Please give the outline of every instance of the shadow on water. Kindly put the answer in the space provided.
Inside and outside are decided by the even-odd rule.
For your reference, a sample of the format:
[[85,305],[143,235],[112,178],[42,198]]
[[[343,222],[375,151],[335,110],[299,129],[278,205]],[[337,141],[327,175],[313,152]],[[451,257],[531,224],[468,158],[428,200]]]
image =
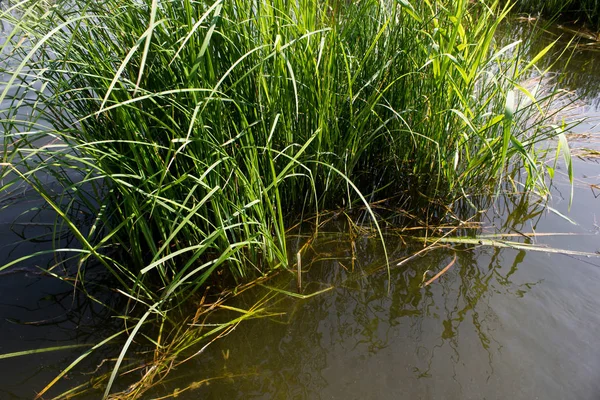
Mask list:
[[[112,292],[107,274],[100,268],[90,265],[77,277],[78,266],[75,261],[50,252],[56,247],[73,246],[74,237],[67,233],[56,232],[56,216],[53,211],[44,207],[37,194],[22,189],[8,194],[3,193],[2,200],[11,202],[12,213],[0,212],[0,265],[30,254],[41,253],[14,267],[0,272],[0,354],[33,351],[49,348],[66,346],[63,350],[37,353],[7,358],[0,357],[0,399],[30,399],[74,360],[94,344],[113,334],[123,323],[110,317],[119,309],[123,307],[121,299]],[[81,372],[92,372],[104,359],[114,356],[115,347],[107,346],[91,357],[77,373],[70,374],[58,385],[57,390],[67,390],[74,386],[88,382],[93,376]],[[84,221],[87,210],[79,209],[80,220]],[[85,275],[86,283],[75,281]]]

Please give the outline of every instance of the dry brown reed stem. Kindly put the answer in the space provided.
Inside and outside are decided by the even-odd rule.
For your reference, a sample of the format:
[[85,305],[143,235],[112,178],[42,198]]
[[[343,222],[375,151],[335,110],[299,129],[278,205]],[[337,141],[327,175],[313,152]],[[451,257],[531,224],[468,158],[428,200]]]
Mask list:
[[301,255],[301,251],[297,251],[297,289],[298,293],[301,293],[302,289],[302,276],[301,278],[302,271],[302,267],[301,263],[302,259]]
[[[410,260],[422,254],[431,250],[443,239],[460,228],[463,228],[465,224],[468,225],[475,216],[472,216],[469,220],[465,221],[461,221],[461,224],[454,227],[445,234],[439,238],[435,239],[428,247],[426,244],[429,239],[425,238],[425,247],[419,251],[399,262],[396,266],[401,266]],[[440,246],[443,247],[445,246]]]
[[436,280],[446,272],[453,266],[456,261],[457,257],[455,253],[453,260],[444,268],[433,277],[423,284],[423,288],[424,287],[429,285]]

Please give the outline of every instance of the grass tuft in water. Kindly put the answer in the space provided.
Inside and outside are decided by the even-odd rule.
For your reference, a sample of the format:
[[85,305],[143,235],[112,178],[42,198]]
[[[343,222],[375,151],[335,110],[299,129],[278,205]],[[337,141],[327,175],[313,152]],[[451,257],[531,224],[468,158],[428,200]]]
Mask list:
[[[519,42],[500,47],[493,35],[511,8],[492,1],[327,1],[237,0],[221,1],[25,0],[8,4],[0,13],[3,27],[0,101],[4,143],[0,168],[0,190],[8,204],[22,190],[35,191],[56,213],[55,238],[67,231],[79,244],[54,250],[58,257],[76,256],[79,289],[86,290],[85,266],[91,262],[102,264],[114,277],[117,292],[129,299],[129,306],[123,312],[127,338],[104,385],[104,397],[109,395],[133,342],[149,339],[154,325],[162,328],[149,342],[176,356],[207,337],[205,331],[185,332],[189,339],[182,348],[164,344],[165,336],[181,340],[179,321],[186,312],[188,301],[209,284],[217,291],[290,265],[285,231],[304,216],[319,215],[322,210],[362,208],[382,236],[375,209],[369,205],[393,197],[396,206],[427,221],[442,217],[427,207],[429,200],[449,206],[458,198],[485,191],[494,192],[503,184],[520,179],[527,189],[545,192],[547,140],[561,133],[547,120],[553,92],[539,95],[522,82],[538,74],[536,63],[549,48],[528,60],[522,59],[524,44]],[[261,313],[246,310],[241,319]],[[149,383],[136,385],[138,396]],[[152,373],[142,376],[152,383]]]

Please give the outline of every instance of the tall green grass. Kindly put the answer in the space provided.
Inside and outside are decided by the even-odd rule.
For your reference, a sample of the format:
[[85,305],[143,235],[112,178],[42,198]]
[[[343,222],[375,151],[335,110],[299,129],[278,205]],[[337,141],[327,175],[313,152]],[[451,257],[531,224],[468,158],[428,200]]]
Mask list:
[[[545,48],[531,60],[522,59],[523,42],[499,48],[493,34],[511,8],[492,1],[401,1],[231,0],[221,1],[25,0],[9,4],[0,14],[8,33],[1,49],[3,150],[0,190],[5,193],[26,186],[57,212],[56,233],[68,231],[78,240],[78,247],[56,248],[55,253],[78,257],[80,284],[85,289],[85,264],[100,263],[113,274],[118,291],[131,299],[131,309],[123,311],[130,331],[106,387],[107,396],[130,346],[148,326],[167,325],[176,330],[187,299],[220,274],[238,282],[289,265],[285,230],[306,215],[318,215],[322,210],[363,205],[379,230],[378,217],[367,204],[384,199],[423,214],[423,199],[447,204],[476,191],[493,192],[523,167],[522,181],[528,189],[546,190],[545,152],[549,139],[563,132],[546,121],[549,103],[521,84],[535,72],[535,62],[549,50]],[[50,192],[48,180],[61,189]]]

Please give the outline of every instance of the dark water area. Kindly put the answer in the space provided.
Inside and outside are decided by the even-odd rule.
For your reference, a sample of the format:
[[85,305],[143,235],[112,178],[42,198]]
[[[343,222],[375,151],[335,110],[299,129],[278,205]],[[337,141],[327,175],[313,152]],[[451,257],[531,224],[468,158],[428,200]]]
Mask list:
[[[145,398],[151,399],[176,394],[178,399],[508,399],[600,399],[600,258],[477,245],[447,244],[397,266],[400,261],[422,249],[422,245],[388,233],[391,268],[388,275],[380,242],[371,237],[350,238],[345,225],[328,227],[303,255],[303,293],[308,294],[331,286],[328,292],[302,300],[282,296],[272,309],[282,316],[244,322],[227,336],[213,343],[200,355],[177,368]],[[569,206],[570,186],[560,165],[547,209],[533,199],[516,196],[498,198],[481,218],[478,235],[502,233],[510,241],[590,253],[600,253],[600,160],[592,151],[600,151],[600,47],[581,40],[567,65],[559,61],[550,69],[562,86],[579,97],[568,112],[587,118],[574,128],[570,140],[575,162],[574,204]],[[41,272],[57,263],[53,256],[45,254],[0,273],[0,354],[51,347],[96,343],[114,333],[121,324],[109,318],[110,312],[73,291],[72,285]],[[24,190],[0,194],[0,264],[34,252],[52,249],[53,212],[41,209],[35,195]],[[30,399],[87,348],[82,347],[0,360],[0,399]],[[94,371],[106,357],[115,357],[116,348],[108,348],[68,375],[56,392],[87,382],[91,376],[80,373]],[[531,51],[538,51],[562,34],[559,44],[570,41],[568,32],[555,26],[538,39]],[[268,289],[258,288],[237,299],[236,307],[250,308]],[[294,292],[296,282],[291,274],[284,273],[268,284]],[[456,262],[438,279],[425,288],[422,283],[451,263],[456,256]],[[99,296],[111,299],[98,272]],[[524,35],[531,26],[515,23],[514,30]],[[17,198],[18,207],[2,208]],[[60,239],[65,247],[72,238],[67,235]],[[96,392],[86,398],[100,398]],[[566,65],[567,74],[558,75]],[[25,243],[24,238],[39,238]]]
[[[57,235],[53,234],[57,220],[53,211],[41,205],[38,195],[22,187],[9,193],[2,193],[0,207],[10,202],[10,209],[1,208],[0,217],[0,265],[36,253],[40,254],[0,272],[0,372],[0,399],[30,399],[72,362],[94,344],[113,334],[122,324],[111,319],[112,312],[108,307],[118,307],[117,300],[107,288],[107,274],[100,268],[89,266],[86,274],[93,283],[85,285],[85,290],[99,301],[91,302],[81,290],[74,291],[74,280],[61,278],[73,277],[78,266],[61,255],[51,253],[54,248],[77,248],[71,234]],[[82,374],[72,374],[58,384],[58,389],[66,390],[89,381],[90,376]],[[108,346],[83,363],[85,371],[93,371],[100,362],[115,350]],[[3,354],[30,351],[35,353],[3,359]],[[62,350],[36,353],[36,351],[56,347],[66,347]],[[50,180],[46,188],[53,189]]]

